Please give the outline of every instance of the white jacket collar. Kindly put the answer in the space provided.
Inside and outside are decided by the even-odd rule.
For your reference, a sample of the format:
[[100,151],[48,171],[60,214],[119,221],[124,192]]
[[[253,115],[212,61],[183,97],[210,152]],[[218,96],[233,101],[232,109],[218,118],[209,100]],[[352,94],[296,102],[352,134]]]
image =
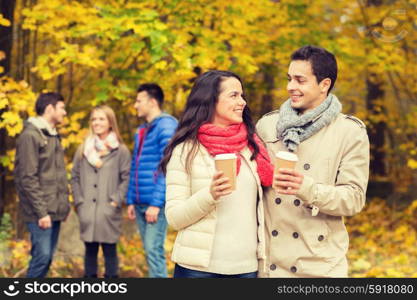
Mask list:
[[39,129],[42,130],[42,129],[46,129],[50,135],[54,136],[58,135],[58,133],[56,129],[51,127],[51,126],[43,117],[39,116],[37,117],[31,117],[28,119],[28,123],[29,122]]

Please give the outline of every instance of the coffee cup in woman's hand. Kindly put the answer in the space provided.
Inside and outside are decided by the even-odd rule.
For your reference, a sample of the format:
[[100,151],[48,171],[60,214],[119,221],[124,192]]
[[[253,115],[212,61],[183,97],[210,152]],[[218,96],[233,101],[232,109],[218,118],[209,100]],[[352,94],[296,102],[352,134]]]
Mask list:
[[214,159],[215,161],[215,167],[217,171],[223,171],[224,175],[224,177],[227,177],[231,186],[231,190],[235,190],[236,188],[236,184],[237,162],[237,158],[236,154],[232,153],[225,153],[227,154],[222,154],[216,155]]

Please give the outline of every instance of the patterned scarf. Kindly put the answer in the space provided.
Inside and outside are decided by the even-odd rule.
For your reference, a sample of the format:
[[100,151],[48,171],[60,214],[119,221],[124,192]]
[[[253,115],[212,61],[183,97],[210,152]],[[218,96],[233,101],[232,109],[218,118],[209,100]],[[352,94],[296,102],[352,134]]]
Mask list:
[[317,107],[301,115],[299,115],[297,110],[291,107],[291,99],[289,99],[282,104],[279,111],[279,120],[277,124],[277,137],[282,140],[287,149],[291,152],[296,152],[299,144],[303,141],[310,137],[327,125],[338,116],[341,111],[342,106],[337,97],[330,93],[327,98]]
[[119,142],[115,133],[112,130],[104,140],[102,140],[96,135],[89,136],[86,140],[83,153],[89,163],[93,166],[97,168],[101,168],[103,164],[102,157],[112,152],[110,151],[119,147]]
[[[199,128],[198,135],[198,140],[208,151],[213,156],[218,154],[233,153],[237,154],[237,174],[239,174],[241,163],[241,158],[240,151],[244,149],[248,144],[246,126],[242,123],[229,126],[226,128],[222,128],[212,124],[206,123]],[[271,186],[273,177],[273,165],[271,164],[269,156],[266,149],[258,136],[254,134],[255,141],[259,148],[259,153],[256,158],[257,170],[262,186]]]

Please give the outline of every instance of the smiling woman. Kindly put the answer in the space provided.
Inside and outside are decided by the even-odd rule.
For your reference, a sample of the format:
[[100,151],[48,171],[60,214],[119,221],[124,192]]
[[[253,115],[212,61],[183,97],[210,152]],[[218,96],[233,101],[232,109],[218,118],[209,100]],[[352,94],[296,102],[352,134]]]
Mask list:
[[243,112],[246,105],[246,102],[243,97],[243,91],[241,82],[237,79],[233,77],[228,78],[223,80],[220,85],[220,93],[218,97],[218,100],[212,123],[220,127],[225,127],[229,126],[233,124],[238,124],[243,122]]
[[[168,222],[173,228],[179,231],[172,254],[172,260],[176,263],[173,277],[224,278],[252,278],[257,276],[258,260],[265,258],[264,237],[264,220],[262,198],[262,186],[271,185],[273,169],[266,150],[255,133],[255,129],[243,93],[242,82],[236,74],[225,71],[210,71],[201,75],[196,81],[187,100],[186,106],[177,130],[166,150],[166,154],[161,163],[161,168],[166,174],[167,194],[166,205],[166,214]],[[222,171],[216,170],[215,157],[220,154],[234,154],[230,169],[235,170],[237,175],[233,178],[227,178]],[[235,183],[233,190],[231,182]]]
[[74,158],[71,181],[75,206],[80,222],[81,238],[85,243],[86,248],[84,266],[85,264],[85,277],[97,277],[97,257],[99,246],[103,249],[105,261],[105,277],[118,277],[118,261],[116,245],[121,233],[122,206],[127,189],[130,167],[130,155],[129,151],[121,139],[114,112],[110,107],[103,105],[93,109],[90,120],[90,134],[85,141],[78,149]]
[[110,122],[106,115],[104,111],[98,109],[93,111],[92,115],[90,120],[93,133],[98,136],[101,140],[103,140],[107,137],[111,130]]

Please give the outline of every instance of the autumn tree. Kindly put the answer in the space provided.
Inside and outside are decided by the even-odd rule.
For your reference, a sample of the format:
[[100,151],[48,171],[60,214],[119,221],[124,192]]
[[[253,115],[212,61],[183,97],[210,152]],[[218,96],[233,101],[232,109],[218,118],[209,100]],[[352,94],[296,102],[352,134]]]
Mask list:
[[[130,143],[133,131],[137,124],[132,105],[137,84],[147,81],[158,82],[167,93],[166,110],[179,117],[184,106],[186,97],[196,76],[209,69],[225,69],[234,71],[242,77],[247,98],[255,120],[266,112],[277,108],[287,99],[286,76],[290,54],[296,49],[307,44],[322,46],[335,53],[339,64],[339,76],[334,91],[342,101],[345,113],[354,114],[366,122],[373,147],[371,179],[394,184],[400,191],[406,191],[413,178],[413,168],[417,167],[415,110],[417,102],[416,79],[416,12],[414,0],[392,1],[329,1],[285,0],[278,1],[264,0],[227,1],[215,0],[155,0],[149,1],[127,0],[39,0],[33,1],[17,0],[13,17],[1,17],[1,28],[17,32],[9,55],[10,71],[3,76],[0,91],[0,126],[11,140],[21,131],[24,118],[32,114],[35,95],[43,90],[57,90],[64,95],[69,115],[61,131],[70,169],[73,151],[85,135],[91,106],[106,102],[117,110],[123,136]],[[2,148],[1,161],[11,175],[14,146],[9,139]]]

